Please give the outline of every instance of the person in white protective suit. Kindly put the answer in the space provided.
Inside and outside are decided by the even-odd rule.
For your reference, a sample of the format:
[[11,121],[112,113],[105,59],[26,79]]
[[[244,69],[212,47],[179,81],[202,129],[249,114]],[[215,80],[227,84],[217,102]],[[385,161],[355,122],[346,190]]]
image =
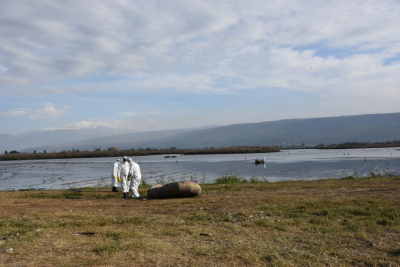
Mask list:
[[132,191],[131,198],[138,199],[140,199],[140,195],[138,191],[138,187],[140,183],[141,179],[141,173],[139,165],[136,163],[130,158],[129,157],[130,169],[129,175],[130,183],[130,190]]
[[129,190],[129,183],[128,179],[130,168],[130,164],[128,163],[128,159],[125,155],[123,158],[123,162],[119,165],[118,172],[118,180],[121,184],[121,189],[123,194],[123,198],[126,199],[128,198]]
[[113,165],[111,176],[111,183],[113,187],[112,192],[118,192],[117,188],[118,186],[118,170],[120,163],[121,160],[119,158]]

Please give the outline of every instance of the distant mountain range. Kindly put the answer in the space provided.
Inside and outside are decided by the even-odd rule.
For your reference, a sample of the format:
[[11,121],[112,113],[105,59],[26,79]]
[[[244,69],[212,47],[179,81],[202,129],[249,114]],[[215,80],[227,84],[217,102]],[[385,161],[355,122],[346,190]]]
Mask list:
[[106,149],[112,146],[117,147],[121,149],[134,148],[148,144],[155,140],[162,140],[166,138],[172,138],[177,135],[192,131],[211,128],[217,126],[207,126],[196,128],[145,132],[131,133],[126,133],[128,129],[115,129],[110,127],[100,126],[99,127],[74,130],[69,129],[49,130],[36,131],[18,135],[10,135],[0,134],[0,153],[4,153],[5,150],[9,151],[16,150],[19,152],[33,152],[35,149],[38,153],[46,150],[47,152],[76,149],[83,150],[93,150],[96,148]]
[[400,139],[400,113],[393,113],[389,114],[380,114],[349,116],[318,118],[285,120],[256,123],[238,124],[204,130],[189,132],[176,137],[175,146],[188,148],[199,147],[224,147],[244,145],[251,146],[270,146],[274,145],[287,146],[292,144],[314,146],[321,143],[328,144],[350,142],[371,142],[386,141]]
[[[121,150],[141,147],[145,148],[149,147],[154,148],[170,148],[169,144],[172,144],[176,137],[182,134],[199,130],[214,128],[216,126],[205,126],[199,128],[177,129],[173,130],[153,131],[147,132],[129,133],[107,136],[99,138],[87,139],[82,141],[67,143],[55,146],[43,146],[35,148],[38,152],[43,150],[50,151],[56,150],[56,151],[76,149],[83,150],[92,150],[99,148],[102,150],[111,147],[116,147]],[[163,146],[155,145],[156,143],[163,144]],[[26,151],[29,152],[33,150],[31,149]]]
[[[271,146],[275,145],[286,146],[295,144],[299,145],[303,143],[308,146],[314,146],[322,143],[327,144],[350,142],[380,142],[400,139],[400,113],[391,113],[387,114],[377,114],[335,117],[285,120],[256,123],[248,123],[225,126],[211,126],[203,128],[131,133],[127,133],[115,135],[103,135],[92,138],[77,137],[73,140],[60,138],[51,137],[53,132],[42,134],[48,137],[46,146],[42,143],[47,141],[41,139],[41,145],[36,146],[36,151],[68,150],[72,149],[91,150],[97,148],[106,149],[113,146],[121,150],[141,147],[146,148],[169,148],[173,146],[179,148],[229,147],[234,146]],[[11,140],[14,136],[0,135],[0,147]],[[70,135],[72,132],[57,132],[60,136]],[[28,136],[33,144],[36,135]],[[24,151],[31,152],[33,147]],[[19,149],[16,146],[7,149]]]
[[56,146],[62,144],[73,142],[80,141],[91,138],[97,138],[123,133],[129,131],[126,129],[116,129],[108,127],[100,126],[96,128],[88,128],[75,130],[69,129],[47,130],[40,130],[17,135],[10,135],[0,134],[0,153],[4,153],[5,150],[12,151],[10,150],[25,151],[34,151],[31,148],[46,146]]

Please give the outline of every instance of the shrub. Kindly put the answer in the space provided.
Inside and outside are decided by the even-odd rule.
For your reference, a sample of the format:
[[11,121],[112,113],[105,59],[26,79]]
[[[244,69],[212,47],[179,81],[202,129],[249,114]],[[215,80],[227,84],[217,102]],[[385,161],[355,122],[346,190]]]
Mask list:
[[261,179],[260,180],[255,172],[250,179],[249,182],[252,183],[258,183],[262,182]]
[[215,180],[216,185],[217,184],[226,184],[243,183],[247,183],[247,181],[246,179],[235,174],[228,174],[220,176]]

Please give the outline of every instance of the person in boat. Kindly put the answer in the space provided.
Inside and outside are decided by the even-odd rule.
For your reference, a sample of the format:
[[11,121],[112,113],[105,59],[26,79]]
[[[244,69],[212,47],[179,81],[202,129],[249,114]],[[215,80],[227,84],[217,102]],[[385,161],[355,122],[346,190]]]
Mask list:
[[136,199],[140,199],[140,195],[138,191],[138,187],[140,183],[141,179],[141,173],[139,165],[136,163],[130,158],[129,157],[130,168],[129,175],[130,185],[130,189],[132,192],[130,197]]
[[257,158],[255,162],[258,163],[265,163],[266,159],[266,157],[262,158],[264,159]]

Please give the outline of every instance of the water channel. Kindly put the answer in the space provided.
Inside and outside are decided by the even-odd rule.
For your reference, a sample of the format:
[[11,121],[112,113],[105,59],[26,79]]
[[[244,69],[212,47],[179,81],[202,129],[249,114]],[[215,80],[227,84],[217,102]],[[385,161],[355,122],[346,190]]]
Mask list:
[[[136,162],[140,164],[143,180],[147,183],[153,185],[160,182],[166,183],[175,181],[190,180],[200,183],[211,183],[219,176],[233,173],[248,179],[255,176],[259,179],[273,182],[287,180],[311,180],[346,177],[346,176],[365,177],[374,174],[400,175],[400,148],[379,148],[377,149],[356,149],[322,150],[309,149],[295,150],[284,150],[278,153],[258,154],[199,155],[175,155],[178,157],[165,159],[163,155],[136,157],[130,157]],[[8,161],[0,162],[0,190],[39,189],[61,189],[76,188],[88,186],[109,186],[112,166],[117,158],[97,158],[89,159],[83,159]],[[255,159],[266,157],[266,164],[254,165]]]

